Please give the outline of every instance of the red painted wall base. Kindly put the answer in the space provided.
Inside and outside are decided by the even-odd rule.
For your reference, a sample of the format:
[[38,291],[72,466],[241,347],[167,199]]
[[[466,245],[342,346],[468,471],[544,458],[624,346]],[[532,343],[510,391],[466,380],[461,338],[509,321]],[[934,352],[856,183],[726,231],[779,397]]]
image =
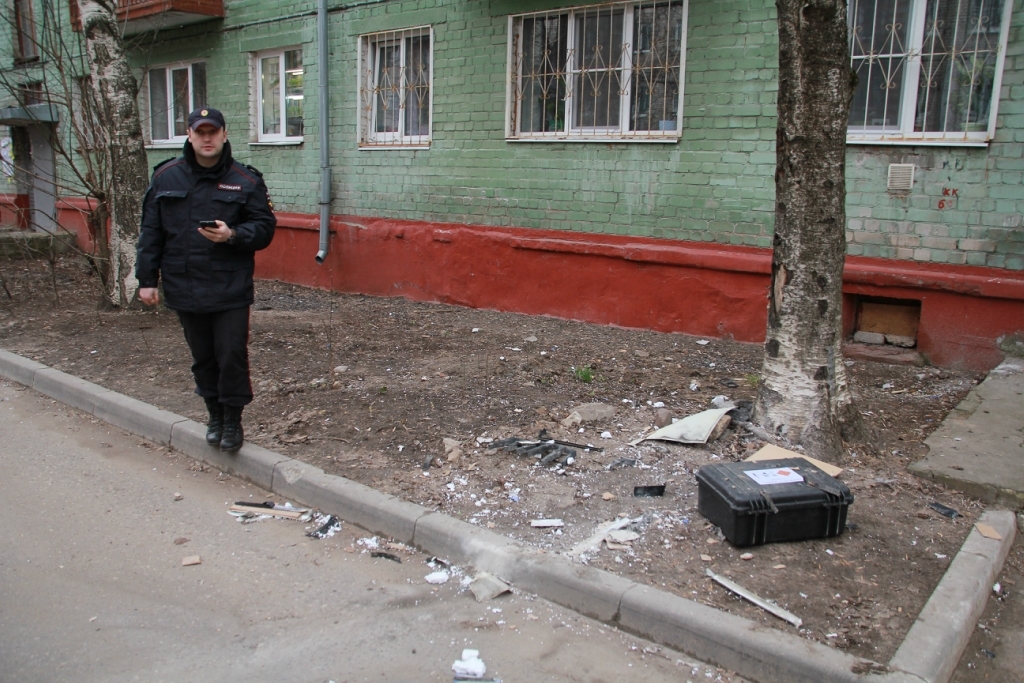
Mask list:
[[88,224],[86,215],[90,208],[90,200],[84,198],[76,197],[60,199],[57,203],[58,217],[58,225],[65,230],[76,233],[78,248],[87,253],[95,253],[95,245]]
[[[278,213],[279,230],[271,247],[257,255],[257,276],[338,291],[451,303],[472,307],[546,315],[598,323],[758,342],[764,339],[771,255],[770,250],[643,238],[341,216],[332,216],[330,252],[323,266],[316,266],[318,218],[307,214]],[[848,312],[858,295],[921,301],[921,315],[918,348],[933,364],[984,371],[993,367],[1004,358],[996,339],[1024,330],[1024,274],[996,269],[849,257],[843,279]],[[846,332],[851,333],[855,322],[849,313],[845,318]]]
[[[318,248],[318,219],[315,215],[280,212],[275,242],[257,255],[257,276],[336,291],[405,298],[522,313],[547,315],[596,323],[760,342],[764,339],[771,253],[766,249],[656,239],[332,215],[330,252],[322,267],[313,260]],[[1004,359],[996,340],[1006,335],[1024,331],[1024,273],[987,268],[848,257],[844,277],[844,332],[852,334],[856,296],[882,297],[922,302],[918,349],[935,365],[987,371]],[[90,251],[92,244],[82,212],[84,200],[61,201],[61,226],[78,233],[79,244]]]
[[0,194],[0,225],[12,226],[20,230],[28,230],[29,204],[29,196],[26,194]]

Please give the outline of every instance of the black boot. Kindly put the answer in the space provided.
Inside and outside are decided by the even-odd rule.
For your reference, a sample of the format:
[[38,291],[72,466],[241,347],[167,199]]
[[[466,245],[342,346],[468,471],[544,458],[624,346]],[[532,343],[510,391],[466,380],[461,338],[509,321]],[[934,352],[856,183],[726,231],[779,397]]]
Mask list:
[[206,442],[211,445],[217,445],[221,441],[224,423],[224,408],[217,398],[204,398],[209,415],[209,419],[207,427]]
[[220,449],[223,451],[233,452],[239,450],[242,445],[244,436],[241,421],[243,408],[239,406],[224,405],[224,416],[223,431],[220,442]]

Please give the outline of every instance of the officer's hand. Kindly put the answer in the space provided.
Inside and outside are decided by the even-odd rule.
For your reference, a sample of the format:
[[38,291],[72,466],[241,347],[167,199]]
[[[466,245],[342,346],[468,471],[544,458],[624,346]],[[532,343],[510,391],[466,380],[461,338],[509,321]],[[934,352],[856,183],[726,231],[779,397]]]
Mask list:
[[200,227],[198,232],[211,241],[217,243],[227,242],[233,236],[233,230],[222,221],[216,219],[217,228],[210,228]]
[[138,292],[140,300],[145,304],[150,306],[158,304],[160,299],[158,288],[140,288]]

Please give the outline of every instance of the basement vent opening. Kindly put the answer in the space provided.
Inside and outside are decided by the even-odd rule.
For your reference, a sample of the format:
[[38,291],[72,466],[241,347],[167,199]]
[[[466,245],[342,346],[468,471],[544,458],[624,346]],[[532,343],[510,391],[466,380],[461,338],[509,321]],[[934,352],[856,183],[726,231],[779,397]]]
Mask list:
[[881,345],[885,344],[906,348],[916,348],[920,321],[921,301],[866,297],[862,297],[857,301],[855,330],[853,340],[858,343]]
[[890,191],[896,191],[903,192],[911,190],[913,186],[915,166],[914,164],[889,164],[888,171],[887,189]]

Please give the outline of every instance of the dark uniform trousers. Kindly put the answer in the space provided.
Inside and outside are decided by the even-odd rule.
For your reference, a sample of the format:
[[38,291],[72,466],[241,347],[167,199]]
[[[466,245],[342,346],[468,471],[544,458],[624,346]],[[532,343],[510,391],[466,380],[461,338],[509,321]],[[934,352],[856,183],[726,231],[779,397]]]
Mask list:
[[250,380],[248,350],[250,306],[246,306],[213,313],[195,313],[178,311],[178,315],[184,331],[184,335],[193,357],[192,371],[196,382],[196,393],[204,398],[217,398],[221,404],[240,407],[247,405],[254,399]]
[[[242,408],[254,399],[249,376],[248,344],[250,307],[254,300],[253,278],[256,252],[269,246],[274,236],[276,221],[266,186],[257,170],[234,162],[229,142],[225,142],[218,164],[210,168],[200,166],[190,143],[185,144],[182,156],[157,166],[144,200],[136,272],[140,287],[154,288],[162,281],[164,299],[168,308],[177,311],[194,361],[192,368],[198,394],[205,399],[216,399],[223,405]],[[221,220],[235,231],[230,241],[216,244],[199,233],[200,220]]]

